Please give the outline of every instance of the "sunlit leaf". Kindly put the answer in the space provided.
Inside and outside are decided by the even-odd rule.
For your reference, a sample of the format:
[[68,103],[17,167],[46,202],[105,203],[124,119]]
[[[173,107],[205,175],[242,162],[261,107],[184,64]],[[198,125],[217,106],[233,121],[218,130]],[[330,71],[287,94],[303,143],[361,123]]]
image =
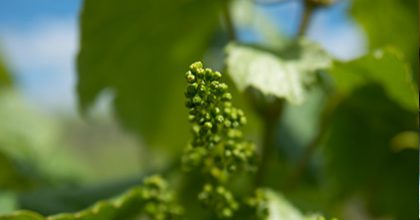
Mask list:
[[320,48],[317,44],[304,40],[300,40],[276,52],[263,49],[251,46],[235,44],[228,45],[227,50],[227,63],[228,71],[236,85],[240,90],[244,90],[249,87],[254,87],[267,95],[272,95],[279,98],[283,98],[293,104],[301,104],[304,102],[308,86],[316,79],[316,71],[326,69],[330,66],[331,60],[330,56]]
[[270,190],[266,190],[266,194],[268,199],[269,205],[269,213],[268,220],[325,220],[325,218],[320,215],[316,214],[305,215],[303,214],[296,208],[291,204],[281,195],[275,192]]
[[160,0],[148,0],[144,1],[130,0],[123,3],[111,0],[101,1],[99,7],[97,1],[85,0],[81,16],[81,48],[78,58],[78,83],[77,88],[80,106],[85,109],[93,104],[101,92],[108,88],[115,94],[114,105],[116,113],[123,124],[137,132],[151,145],[162,145],[167,146],[172,150],[179,149],[185,145],[188,135],[188,129],[183,98],[185,65],[201,58],[207,47],[218,22],[218,1],[208,0],[188,0],[182,1]]

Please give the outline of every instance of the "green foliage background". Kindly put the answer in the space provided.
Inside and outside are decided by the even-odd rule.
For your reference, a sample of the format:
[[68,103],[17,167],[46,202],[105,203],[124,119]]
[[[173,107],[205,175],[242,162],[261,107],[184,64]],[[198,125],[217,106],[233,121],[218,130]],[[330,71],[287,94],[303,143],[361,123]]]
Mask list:
[[[414,79],[418,79],[418,2],[414,0],[403,1],[397,0],[352,0],[349,12],[366,34],[369,47],[366,55],[349,61],[339,61],[324,51],[322,47],[304,37],[289,39],[266,28],[271,26],[268,19],[258,31],[267,38],[262,43],[251,45],[236,41],[229,43],[227,35],[230,28],[219,18],[226,6],[225,1],[199,0],[128,0],[123,3],[109,0],[101,1],[85,0],[80,17],[80,49],[77,59],[77,91],[81,112],[87,115],[101,95],[109,91],[113,94],[112,106],[119,125],[142,141],[147,147],[139,152],[142,169],[133,169],[138,164],[125,158],[110,162],[104,159],[99,166],[117,173],[129,166],[132,178],[105,184],[86,185],[86,176],[95,176],[94,172],[82,173],[86,165],[76,158],[83,154],[70,151],[55,151],[63,144],[58,138],[63,136],[55,121],[27,106],[13,87],[13,81],[4,64],[0,63],[0,211],[5,212],[21,209],[33,210],[15,212],[0,217],[6,219],[48,219],[117,219],[121,215],[143,213],[142,203],[139,185],[148,174],[159,172],[166,176],[172,189],[192,214],[188,215],[191,219],[211,219],[212,215],[196,204],[197,186],[203,181],[197,173],[187,178],[180,171],[179,158],[190,137],[184,104],[184,73],[193,61],[204,59],[221,71],[237,91],[232,91],[239,104],[251,118],[246,134],[252,139],[261,140],[259,124],[264,124],[264,117],[254,117],[273,103],[282,103],[283,115],[274,121],[274,139],[263,167],[266,171],[262,182],[268,194],[269,219],[320,219],[317,212],[342,219],[354,219],[355,213],[368,219],[388,218],[397,220],[418,218],[418,89]],[[126,138],[118,136],[116,142],[97,148],[85,162],[93,158],[108,158],[127,145]],[[238,177],[238,191],[249,186],[253,177]],[[236,1],[228,6],[233,10],[256,6]],[[309,148],[310,154],[298,176],[294,176]],[[44,163],[52,157],[56,160],[55,170]],[[210,53],[223,50],[226,56],[215,56]],[[256,141],[264,152],[264,141]],[[240,21],[234,20],[234,25],[247,25]],[[83,128],[78,124],[74,130]],[[272,43],[277,40],[283,43]]]

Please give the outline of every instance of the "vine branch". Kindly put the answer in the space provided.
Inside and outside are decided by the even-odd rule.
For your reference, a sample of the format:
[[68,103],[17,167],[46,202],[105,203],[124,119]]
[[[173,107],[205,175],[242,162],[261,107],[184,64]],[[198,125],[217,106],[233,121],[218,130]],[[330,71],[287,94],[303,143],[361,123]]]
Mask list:
[[325,107],[321,114],[318,132],[312,140],[304,150],[301,157],[298,162],[296,167],[288,179],[288,183],[286,185],[286,189],[293,189],[300,181],[304,172],[306,169],[311,159],[317,148],[327,132],[328,128],[330,124],[331,118],[335,109],[339,102],[339,97],[331,97]]
[[222,4],[222,14],[226,28],[227,34],[230,41],[237,41],[237,37],[235,29],[233,23],[232,15],[231,15],[229,6],[230,0],[221,0]]
[[305,0],[304,3],[304,7],[302,16],[298,31],[298,36],[300,37],[305,35],[309,26],[311,20],[315,9],[316,8],[314,4],[311,3],[311,0]]
[[283,102],[277,99],[260,109],[259,113],[262,118],[263,122],[262,139],[263,137],[262,144],[262,148],[260,153],[261,157],[260,165],[258,169],[257,173],[255,177],[255,182],[257,186],[262,186],[264,182],[270,159],[270,156],[272,156],[276,141],[276,130],[277,124],[282,114],[283,110]]

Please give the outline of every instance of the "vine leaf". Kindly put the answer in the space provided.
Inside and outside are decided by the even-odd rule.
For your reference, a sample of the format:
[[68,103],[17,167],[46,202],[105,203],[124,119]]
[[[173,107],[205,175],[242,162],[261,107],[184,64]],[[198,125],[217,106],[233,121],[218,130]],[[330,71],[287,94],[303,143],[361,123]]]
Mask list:
[[89,208],[75,213],[63,213],[51,216],[45,217],[35,212],[23,210],[14,212],[10,214],[0,216],[0,220],[73,220],[77,219],[82,220],[109,220],[130,219],[138,215],[146,217],[147,216],[153,219],[157,219],[157,216],[164,219],[175,219],[181,212],[180,208],[174,204],[172,195],[166,190],[167,184],[158,176],[153,176],[146,179],[143,186],[134,187],[118,197],[112,199],[99,201],[97,202]]
[[45,218],[37,213],[30,211],[23,210],[21,211],[17,211],[11,214],[7,215],[0,216],[0,219],[3,220],[45,220]]
[[232,43],[227,46],[227,65],[228,71],[236,85],[242,91],[249,87],[254,87],[266,95],[272,95],[279,98],[284,98],[292,104],[298,105],[303,103],[305,99],[307,90],[307,86],[314,82],[317,71],[329,68],[331,61],[331,57],[316,44],[305,39],[301,39],[292,43],[286,47],[275,52],[253,46]]
[[280,194],[268,189],[265,190],[266,197],[267,195],[269,212],[268,220],[324,220],[325,218],[318,214],[304,215]]
[[183,117],[186,113],[183,107],[183,82],[179,73],[184,71],[184,65],[198,59],[203,55],[218,24],[218,1],[208,0],[188,0],[182,1],[160,0],[147,0],[143,1],[131,0],[126,1],[122,4],[112,0],[101,1],[100,8],[95,0],[85,0],[81,16],[81,47],[78,57],[78,76],[77,91],[81,108],[86,110],[93,104],[101,92],[108,89],[114,92],[114,108],[117,116],[122,124],[139,134],[145,140],[148,145],[168,147],[167,150],[181,150],[188,138],[188,122]]
[[411,72],[407,64],[403,61],[399,52],[395,49],[389,47],[378,50],[361,58],[349,62],[343,63],[336,62],[332,69],[331,74],[336,82],[337,90],[344,94],[349,94],[353,91],[365,85],[373,83],[381,86],[389,97],[391,99],[407,110],[413,111],[417,111],[418,108],[417,95],[414,85]]

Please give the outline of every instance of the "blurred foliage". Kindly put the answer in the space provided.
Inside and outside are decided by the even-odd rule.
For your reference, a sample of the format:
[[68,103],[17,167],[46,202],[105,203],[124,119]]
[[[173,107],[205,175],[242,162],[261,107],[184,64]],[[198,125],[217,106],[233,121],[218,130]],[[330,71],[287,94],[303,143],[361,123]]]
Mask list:
[[395,151],[391,145],[392,138],[401,131],[417,129],[416,112],[408,112],[386,97],[382,88],[376,85],[370,85],[359,88],[345,101],[339,105],[332,120],[332,126],[324,147],[326,155],[327,181],[331,181],[331,192],[340,198],[356,195],[363,196],[374,213],[380,216],[393,216],[397,219],[409,219],[417,215],[418,209],[417,203],[418,171],[418,151],[409,149],[401,151]]
[[[19,174],[30,178],[39,179],[36,181],[54,181],[50,177],[54,176],[58,179],[65,179],[72,178],[78,175],[79,168],[73,164],[77,164],[71,154],[64,149],[58,149],[59,139],[61,132],[57,123],[50,117],[37,110],[29,105],[18,92],[12,89],[3,89],[0,94],[0,151],[4,155],[4,164],[17,165],[16,169],[24,173]],[[19,183],[24,185],[24,182]]]
[[[331,121],[332,126],[324,147],[327,170],[336,196],[340,197],[357,194],[364,197],[375,214],[382,216],[392,216],[398,219],[409,219],[416,215],[418,208],[417,203],[418,159],[418,151],[410,149],[396,151],[393,145],[393,138],[405,130],[417,130],[417,93],[414,86],[409,69],[394,50],[387,49],[375,51],[374,53],[350,62],[336,64],[331,73],[337,83],[337,89],[349,94],[338,106]],[[402,204],[403,199],[406,203]]]
[[368,1],[362,0],[353,0],[350,12],[361,25],[364,29],[367,35],[370,48],[375,49],[391,45],[398,47],[403,53],[406,59],[411,63],[414,70],[414,75],[418,80],[418,37],[419,33],[418,18],[418,0],[389,0],[385,1],[379,0],[372,0]]
[[397,50],[390,48],[383,49],[379,49],[363,57],[349,62],[343,63],[336,62],[331,74],[335,81],[337,90],[343,95],[348,94],[359,88],[369,84],[380,84],[389,98],[393,100],[401,106],[409,111],[416,112],[418,108],[417,93],[414,86],[415,86],[410,69],[403,59],[402,60],[401,55]]
[[16,190],[20,190],[29,188],[35,184],[35,180],[31,178],[30,171],[26,169],[22,167],[24,165],[19,165],[17,161],[12,160],[8,155],[0,151],[0,188],[5,189]]
[[0,60],[0,88],[6,86],[10,86],[12,83],[11,77],[6,68],[6,67],[3,62],[1,58]]
[[[185,176],[180,170],[181,164],[168,162],[168,154],[180,152],[188,142],[187,112],[184,108],[184,84],[182,79],[186,64],[204,57],[221,70],[224,64],[234,84],[244,95],[243,100],[258,98],[247,103],[257,110],[263,109],[269,114],[269,101],[282,99],[282,119],[274,119],[272,130],[261,132],[275,134],[269,152],[266,176],[261,183],[270,189],[261,190],[247,200],[249,207],[237,211],[236,219],[252,219],[255,211],[270,220],[320,220],[325,218],[317,215],[304,215],[300,210],[310,213],[317,209],[347,219],[413,219],[417,217],[418,169],[418,96],[412,74],[418,77],[417,37],[418,1],[352,0],[350,12],[366,32],[369,44],[369,54],[347,62],[336,61],[318,45],[304,38],[288,39],[276,31],[277,27],[254,2],[237,0],[225,5],[225,1],[201,0],[154,0],[117,2],[109,0],[101,1],[85,0],[81,15],[81,47],[78,57],[78,80],[77,89],[81,111],[88,113],[109,90],[113,95],[112,106],[121,125],[140,137],[148,147],[161,147],[160,151],[151,151],[139,144],[137,138],[122,133],[114,123],[103,119],[95,126],[84,124],[76,119],[63,117],[58,120],[29,106],[17,91],[3,88],[13,83],[5,66],[0,61],[0,212],[23,208],[33,211],[20,211],[0,217],[0,219],[126,219],[133,216],[143,219],[167,219],[181,211],[172,204],[175,196],[186,209],[185,219],[213,219],[218,218],[198,203],[197,196],[209,178],[203,177],[202,169]],[[209,189],[213,204],[217,210],[230,216],[232,195],[243,198],[256,184],[253,174],[236,176],[224,182],[232,193],[218,187]],[[225,33],[220,30],[218,17],[224,6],[231,6],[234,28],[239,33],[255,34],[251,45],[241,41],[242,34],[236,42],[226,45]],[[156,178],[148,184],[136,187],[143,175],[156,170],[164,171],[177,194],[168,193],[162,179]],[[302,158],[308,160],[299,178],[290,189],[288,184]],[[355,202],[361,210],[352,211],[363,217],[347,217],[346,212]],[[247,134],[255,139],[259,130],[252,123]],[[101,182],[124,178],[129,174],[134,177],[105,184]],[[273,190],[281,190],[297,207],[292,206],[285,197]],[[199,126],[213,127],[215,120],[209,125],[198,121]],[[227,58],[223,63],[222,48],[226,48]],[[230,152],[221,151],[221,158],[227,158]],[[257,96],[250,97],[250,86]],[[208,111],[194,112],[200,117]],[[103,200],[127,191],[114,199]],[[212,175],[224,172],[211,170]],[[254,113],[249,109],[245,109],[247,115]],[[217,158],[209,163],[224,161]],[[311,154],[305,158],[308,149]]]
[[119,4],[111,0],[101,2],[101,7],[97,7],[97,2],[92,0],[85,0],[81,16],[81,48],[78,58],[78,92],[82,109],[92,105],[102,90],[109,88],[115,93],[114,106],[118,117],[123,124],[137,132],[152,146],[165,146],[166,151],[179,150],[184,146],[187,140],[188,128],[183,116],[187,113],[183,107],[183,83],[178,74],[184,71],[186,63],[190,63],[203,55],[217,26],[218,1],[206,0],[196,0],[174,1],[167,0],[127,1],[123,4]]

